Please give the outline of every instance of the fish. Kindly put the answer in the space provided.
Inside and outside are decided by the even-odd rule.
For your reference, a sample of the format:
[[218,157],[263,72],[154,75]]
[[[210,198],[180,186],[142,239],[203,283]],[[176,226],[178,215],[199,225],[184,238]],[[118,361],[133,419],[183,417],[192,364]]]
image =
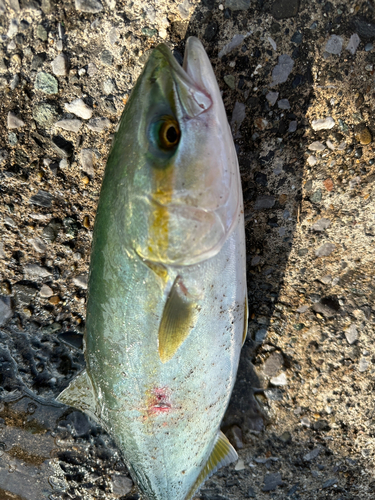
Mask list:
[[190,500],[208,477],[220,468],[237,460],[237,452],[219,429],[235,383],[241,348],[246,337],[248,318],[246,276],[246,258],[243,201],[238,161],[221,94],[209,59],[201,42],[191,36],[186,43],[183,65],[181,67],[166,44],[160,44],[152,51],[124,109],[109,155],[102,184],[94,227],[90,265],[84,347],[86,367],[58,397],[58,401],[82,410],[99,423],[113,437],[134,480],[147,500]]

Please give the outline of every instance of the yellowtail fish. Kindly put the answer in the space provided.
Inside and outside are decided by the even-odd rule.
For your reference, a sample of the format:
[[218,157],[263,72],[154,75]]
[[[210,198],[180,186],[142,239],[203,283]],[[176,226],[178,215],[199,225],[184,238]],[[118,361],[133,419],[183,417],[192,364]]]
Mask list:
[[80,409],[98,421],[116,441],[133,478],[147,500],[189,500],[208,477],[219,468],[236,460],[236,452],[220,429],[220,424],[228,404],[235,380],[242,343],[246,337],[247,305],[243,204],[238,162],[221,95],[207,54],[198,38],[188,38],[183,66],[179,65],[166,45],[162,44],[153,50],[124,110],[106,166],[95,224],[91,257],[85,340],[86,368],[59,397],[60,401]]

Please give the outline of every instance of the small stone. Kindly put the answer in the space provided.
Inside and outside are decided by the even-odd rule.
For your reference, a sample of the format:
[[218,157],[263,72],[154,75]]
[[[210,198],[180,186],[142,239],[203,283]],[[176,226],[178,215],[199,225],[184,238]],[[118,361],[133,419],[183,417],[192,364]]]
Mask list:
[[358,371],[362,373],[363,372],[364,372],[368,369],[369,365],[369,363],[365,357],[363,357],[359,360],[358,367]]
[[74,149],[73,144],[69,141],[65,140],[63,137],[59,136],[54,136],[52,139],[52,145],[54,149],[60,157],[65,158],[72,156]]
[[225,55],[229,53],[237,47],[243,42],[247,35],[243,35],[238,34],[234,35],[231,41],[223,47],[222,51],[221,49],[218,55],[219,59],[220,59]]
[[225,7],[228,8],[232,11],[238,11],[245,10],[249,9],[250,5],[250,0],[225,0]]
[[43,298],[49,298],[53,295],[53,291],[48,285],[44,284],[43,285],[39,293],[40,297]]
[[303,36],[301,32],[297,31],[292,35],[291,41],[297,45],[301,44],[303,40]]
[[89,63],[87,69],[87,73],[89,77],[91,77],[95,75],[97,73],[98,69],[94,63]]
[[233,90],[235,89],[235,76],[233,75],[225,75],[223,79],[224,79],[224,81],[228,86],[230,88]]
[[100,59],[103,64],[110,66],[112,66],[114,58],[112,53],[108,50],[104,50],[100,55]]
[[287,82],[286,81],[293,68],[294,64],[294,60],[287,54],[279,55],[278,64],[274,68],[272,72],[272,87],[281,83]]
[[49,193],[43,190],[39,190],[37,194],[32,196],[29,200],[29,203],[39,206],[45,207],[47,208],[51,207],[53,198],[53,196]]
[[5,295],[11,295],[12,292],[10,284],[8,281],[3,281],[1,284],[0,289],[1,293]]
[[34,56],[31,63],[31,68],[32,70],[36,70],[40,68],[42,66],[46,59],[46,53],[39,53],[35,55]]
[[257,198],[254,205],[254,210],[259,210],[271,208],[274,206],[275,202],[275,197],[270,195],[261,195],[257,197]]
[[327,140],[326,143],[327,147],[333,151],[335,150],[335,145],[329,140]]
[[307,162],[309,166],[314,166],[317,162],[317,158],[314,156],[312,155],[307,158]]
[[334,186],[333,183],[332,179],[328,178],[329,179],[326,179],[323,183],[325,187],[327,190],[327,191],[331,192],[332,191]]
[[334,244],[330,243],[325,243],[319,247],[315,252],[315,255],[318,257],[326,257],[330,255],[335,251],[336,247]]
[[33,118],[40,126],[50,128],[53,124],[59,114],[57,105],[50,103],[39,103],[34,106],[33,111]]
[[113,474],[111,480],[112,478],[112,483],[113,493],[116,495],[120,496],[124,496],[128,494],[132,489],[133,487],[133,483],[130,477],[123,475],[117,474]]
[[57,295],[53,295],[55,296],[51,296],[48,301],[49,301],[50,304],[55,305],[56,305],[61,302],[61,300],[59,296]]
[[64,53],[60,53],[51,63],[53,72],[56,76],[66,76],[68,75],[69,67],[69,62],[67,57]]
[[266,119],[259,117],[255,119],[254,124],[259,130],[263,130],[262,131],[266,129],[268,125],[268,121]]
[[64,130],[69,131],[76,133],[79,131],[82,125],[82,121],[78,119],[64,119],[55,123],[55,127],[60,128]]
[[299,0],[278,0],[273,2],[272,9],[272,15],[276,20],[286,19],[294,17],[298,14],[299,8]]
[[263,373],[268,377],[272,377],[276,376],[279,371],[282,367],[284,363],[283,355],[279,352],[274,352],[268,357],[263,366]]
[[78,11],[89,13],[97,13],[102,11],[103,7],[99,0],[75,0],[75,6]]
[[85,172],[88,176],[93,177],[95,172],[94,169],[94,157],[95,159],[94,152],[90,149],[82,149],[80,153],[81,164],[81,168],[83,172]]
[[47,226],[43,229],[42,236],[46,241],[51,242],[55,241],[56,238],[61,227],[61,223],[54,219],[52,219]]
[[81,118],[86,119],[90,119],[92,116],[93,111],[83,100],[79,98],[80,99],[76,99],[69,104],[67,102],[64,106],[67,111],[72,113]]
[[372,141],[372,136],[370,130],[366,127],[364,127],[364,128],[355,134],[355,136],[358,142],[362,145],[367,145],[371,143]]
[[35,84],[35,89],[40,91],[46,94],[50,95],[58,93],[58,82],[55,77],[48,73],[44,72],[39,72],[36,77]]
[[12,307],[12,302],[10,297],[6,296],[0,296],[0,326],[4,326],[11,318],[13,314]]
[[356,325],[355,324],[351,324],[348,329],[345,330],[345,336],[347,341],[350,345],[354,343],[358,338],[358,334]]
[[27,305],[31,302],[37,291],[33,286],[25,285],[19,284],[21,283],[15,283],[17,284],[13,285],[13,290],[15,298],[16,304],[19,306]]
[[116,90],[116,86],[115,81],[111,78],[107,78],[103,83],[103,92],[107,95],[109,95],[115,92]]
[[246,107],[244,103],[239,103],[241,102],[236,101],[233,111],[232,115],[231,122],[230,122],[233,135],[234,135],[235,138],[236,136],[239,132],[240,127],[242,123],[246,116]]
[[142,31],[142,34],[150,38],[155,36],[159,33],[158,32],[155,28],[151,28],[146,26],[147,27],[143,27],[141,31]]
[[318,141],[315,141],[309,145],[308,148],[309,150],[314,151],[318,151],[320,152],[325,150],[325,145],[322,143]]
[[91,118],[87,124],[87,128],[88,128],[92,131],[97,132],[101,132],[112,125],[109,119],[103,117],[99,117],[97,118]]
[[289,99],[280,99],[277,104],[279,109],[281,109],[285,110],[290,109],[290,104],[288,100]]
[[44,244],[43,240],[37,237],[38,238],[29,239],[29,243],[33,246],[34,250],[38,252],[39,253],[45,253],[46,249],[46,245]]
[[283,483],[279,471],[278,473],[268,474],[264,477],[264,486],[262,489],[263,492],[266,492],[276,490],[279,485],[280,487]]
[[266,96],[267,101],[268,101],[270,106],[274,106],[278,98],[279,94],[279,92],[274,92],[270,91]]
[[90,229],[90,221],[89,216],[86,215],[83,220],[83,225],[86,229]]
[[367,43],[364,48],[365,51],[367,52],[372,51],[373,47],[373,43],[369,42],[371,43]]
[[321,189],[317,189],[312,195],[310,199],[311,199],[311,202],[315,203],[319,203],[322,199],[322,191]]
[[343,44],[343,38],[336,35],[331,35],[331,36],[328,40],[325,47],[325,52],[328,52],[329,54],[338,55],[341,53]]
[[321,130],[330,129],[334,127],[335,126],[335,122],[333,118],[329,116],[329,117],[324,118],[315,120],[312,121],[312,126],[313,130],[317,131]]
[[347,52],[348,51],[353,55],[355,54],[359,45],[361,40],[360,40],[359,36],[356,33],[352,35],[346,48]]
[[336,478],[331,478],[324,482],[322,486],[323,489],[329,488],[338,483]]
[[65,158],[64,158],[60,160],[59,165],[60,169],[64,169],[68,168],[70,164],[69,163],[67,159]]
[[47,269],[36,264],[27,264],[24,268],[24,272],[26,276],[28,276],[32,278],[42,278],[46,277],[51,276],[52,273]]
[[275,386],[283,386],[287,385],[287,378],[285,372],[283,372],[277,376],[272,377],[270,380],[271,384]]
[[46,28],[41,24],[39,24],[36,29],[36,37],[43,41],[47,41],[48,35]]
[[288,132],[290,133],[294,133],[297,129],[297,122],[298,121],[294,120],[289,123]]
[[22,127],[25,126],[25,122],[13,112],[9,112],[8,114],[7,121],[7,125],[9,129],[17,129]]
[[15,146],[18,142],[18,138],[16,134],[14,132],[10,132],[8,135],[8,141],[11,146]]
[[267,329],[263,328],[262,328],[258,330],[257,331],[255,334],[255,341],[258,342],[262,342],[265,340],[267,333]]
[[305,455],[303,456],[303,460],[308,462],[316,458],[319,454],[321,450],[321,448],[319,447],[317,447]]
[[73,283],[77,286],[83,289],[87,289],[88,283],[88,276],[87,274],[83,274],[78,276],[77,275],[74,279],[73,277]]
[[312,229],[315,231],[321,232],[328,228],[329,227],[331,222],[329,219],[325,218],[322,218],[312,225]]
[[244,470],[246,468],[244,460],[241,459],[240,458],[235,466],[235,470],[238,471]]

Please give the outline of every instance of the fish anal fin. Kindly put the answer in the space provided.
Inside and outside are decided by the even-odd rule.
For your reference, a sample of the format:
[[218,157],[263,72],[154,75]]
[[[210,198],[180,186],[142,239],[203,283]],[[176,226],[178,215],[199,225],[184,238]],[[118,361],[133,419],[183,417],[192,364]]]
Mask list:
[[173,357],[178,349],[188,336],[195,324],[198,312],[198,307],[194,300],[190,297],[181,277],[177,276],[170,291],[166,302],[164,308],[159,328],[158,337],[158,350],[161,361],[165,363]]
[[237,453],[225,435],[220,431],[219,431],[212,451],[206,463],[203,467],[198,477],[185,500],[190,500],[207,479],[215,473],[219,469],[230,464],[238,459]]
[[96,403],[95,392],[90,378],[88,375],[86,370],[84,370],[76,376],[70,383],[68,387],[58,395],[56,399],[59,402],[78,409],[87,414],[95,420],[99,420],[99,411]]
[[242,346],[245,342],[247,337],[248,327],[248,315],[249,317],[248,308],[248,301],[247,294],[246,294],[244,306],[244,327],[243,331]]

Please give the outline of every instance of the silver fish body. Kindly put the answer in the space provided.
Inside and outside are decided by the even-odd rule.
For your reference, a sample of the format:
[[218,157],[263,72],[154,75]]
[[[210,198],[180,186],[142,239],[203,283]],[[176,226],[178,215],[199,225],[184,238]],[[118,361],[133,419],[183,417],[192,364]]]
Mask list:
[[183,69],[179,66],[166,46],[162,44],[153,51],[124,111],[106,167],[95,224],[91,258],[85,342],[86,370],[58,397],[61,401],[81,409],[100,422],[115,440],[134,479],[148,500],[189,500],[207,477],[220,467],[236,459],[236,453],[220,430],[220,424],[228,404],[235,380],[240,352],[247,326],[245,241],[241,186],[237,159],[221,96],[210,63],[201,43],[191,37],[187,43]]

